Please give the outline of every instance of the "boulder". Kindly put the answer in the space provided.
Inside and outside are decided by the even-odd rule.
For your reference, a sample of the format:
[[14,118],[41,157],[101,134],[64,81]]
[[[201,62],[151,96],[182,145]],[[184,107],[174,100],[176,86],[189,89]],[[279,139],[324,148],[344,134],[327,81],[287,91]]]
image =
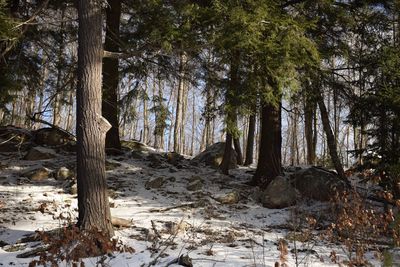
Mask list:
[[34,142],[39,145],[53,146],[57,146],[69,144],[75,142],[74,138],[66,132],[56,128],[44,128],[36,130],[33,134],[34,134]]
[[291,177],[292,185],[299,191],[302,196],[313,199],[321,201],[328,201],[334,197],[337,191],[342,191],[346,189],[346,183],[342,180],[334,173],[324,169],[315,167],[310,167],[312,168],[303,169],[294,173]]
[[75,175],[75,173],[67,168],[66,167],[62,167],[57,170],[55,177],[56,180],[66,180],[74,177]]
[[264,207],[274,209],[278,209],[283,208],[294,205],[296,202],[296,198],[297,196],[295,188],[293,187],[288,179],[284,177],[277,176],[260,195],[260,200]]
[[121,143],[122,147],[128,148],[129,150],[134,151],[148,151],[149,149],[149,147],[145,144],[141,142],[135,140],[131,140],[127,141],[126,140],[122,140]]
[[51,172],[49,169],[42,167],[38,167],[40,168],[35,168],[28,171],[22,174],[22,176],[29,178],[32,181],[42,181],[48,179]]
[[232,191],[222,196],[216,197],[215,199],[222,204],[235,204],[239,202],[240,200],[240,193],[236,191]]
[[[192,159],[192,162],[197,163],[203,163],[214,168],[218,168],[220,165],[222,161],[224,153],[225,147],[225,143],[223,142],[219,142],[212,145]],[[236,152],[232,149],[232,156],[231,156],[229,168],[232,169],[237,168]]]
[[27,153],[24,158],[26,160],[33,160],[31,161],[38,160],[42,160],[55,158],[57,154],[56,153],[53,149],[46,148],[42,147],[32,147]]

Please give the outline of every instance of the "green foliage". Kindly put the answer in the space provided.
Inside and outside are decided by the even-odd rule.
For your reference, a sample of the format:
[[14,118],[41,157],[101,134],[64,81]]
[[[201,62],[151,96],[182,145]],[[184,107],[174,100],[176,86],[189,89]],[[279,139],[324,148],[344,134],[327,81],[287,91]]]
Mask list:
[[0,0],[0,42],[9,41],[12,39],[17,37],[17,32],[15,28],[15,21],[6,13],[8,13],[6,9],[6,0]]

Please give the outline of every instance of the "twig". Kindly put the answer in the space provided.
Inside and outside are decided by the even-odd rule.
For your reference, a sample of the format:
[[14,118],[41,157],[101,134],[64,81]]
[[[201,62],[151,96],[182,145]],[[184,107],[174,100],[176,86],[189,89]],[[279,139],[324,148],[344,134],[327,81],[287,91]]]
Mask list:
[[151,220],[151,222],[152,228],[154,232],[159,239],[161,239],[161,236],[156,228],[156,226],[153,220]]

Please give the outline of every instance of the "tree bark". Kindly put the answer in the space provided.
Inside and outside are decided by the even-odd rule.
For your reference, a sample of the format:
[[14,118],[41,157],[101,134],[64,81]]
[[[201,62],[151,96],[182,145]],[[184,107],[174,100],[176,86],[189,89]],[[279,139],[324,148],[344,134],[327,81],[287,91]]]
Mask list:
[[[118,85],[119,83],[118,58],[103,58],[103,91],[102,110],[102,114],[110,123],[112,127],[106,134],[106,148],[122,149],[121,148],[118,117]],[[121,10],[121,0],[109,0],[106,10],[106,33],[104,46],[104,50],[112,52],[119,52],[119,33]]]
[[316,151],[316,146],[314,146],[314,138],[313,134],[317,134],[313,132],[313,125],[316,105],[311,96],[306,95],[304,101],[304,127],[306,143],[307,151],[307,164],[312,165],[316,164],[315,163]]
[[56,89],[53,106],[53,124],[57,126],[60,126],[61,120],[61,100],[63,99],[63,95],[61,91],[63,74],[64,62],[64,58],[63,54],[65,45],[64,40],[64,32],[65,24],[64,22],[65,8],[62,8],[61,13],[61,20],[59,33],[60,37],[58,52],[57,67]]
[[243,156],[241,147],[239,138],[237,137],[238,138],[234,138],[233,143],[234,141],[234,147],[236,154],[237,164],[239,165],[243,165]]
[[77,171],[78,193],[78,207],[79,211],[78,226],[83,230],[101,231],[103,235],[110,237],[114,235],[111,219],[110,209],[108,199],[107,187],[105,169],[105,140],[106,132],[110,129],[111,125],[101,115],[101,88],[102,56],[103,52],[102,45],[102,11],[99,2],[95,0],[80,0],[78,6],[79,29],[78,34],[78,75],[77,98]]
[[174,129],[173,150],[174,152],[181,153],[182,149],[182,145],[180,142],[181,140],[180,136],[182,125],[181,126],[182,121],[183,109],[184,87],[185,87],[184,76],[184,67],[186,60],[186,56],[184,52],[181,52],[179,60],[180,61],[179,66],[178,91],[177,93],[175,122]]
[[237,129],[237,111],[236,100],[238,91],[237,87],[239,86],[239,71],[240,55],[239,51],[233,51],[232,55],[230,68],[229,75],[229,84],[227,89],[225,93],[225,105],[226,115],[225,119],[226,133],[226,141],[223,159],[220,165],[220,168],[223,174],[229,174],[229,167],[232,156],[232,142],[239,137],[235,136],[236,135]]
[[340,178],[347,181],[342,165],[337,152],[337,148],[334,134],[333,133],[330,125],[328,112],[325,105],[321,92],[317,92],[317,100],[318,104],[321,114],[321,118],[324,130],[326,135],[326,139],[328,147],[332,162]]
[[253,162],[253,154],[254,148],[255,134],[256,122],[256,118],[254,114],[252,114],[251,116],[250,114],[249,121],[248,134],[246,150],[246,159],[244,165],[247,166],[251,165]]
[[278,176],[282,173],[281,152],[282,135],[281,130],[281,104],[280,100],[277,104],[271,103],[264,103],[261,113],[261,133],[258,162],[256,172],[251,182],[251,184],[260,186],[262,188],[266,188],[274,178]]
[[223,159],[220,165],[220,169],[223,174],[228,175],[229,175],[230,161],[231,163],[232,153],[233,153],[232,142],[233,138],[231,133],[227,132],[226,135],[226,137],[225,146]]

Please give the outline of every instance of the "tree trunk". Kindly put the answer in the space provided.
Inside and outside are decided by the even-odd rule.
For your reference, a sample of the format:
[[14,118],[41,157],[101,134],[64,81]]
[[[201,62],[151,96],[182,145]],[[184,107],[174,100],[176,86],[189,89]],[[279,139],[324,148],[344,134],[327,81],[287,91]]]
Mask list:
[[253,154],[254,148],[255,134],[256,122],[256,118],[254,114],[252,114],[251,116],[250,114],[249,121],[248,134],[246,150],[246,159],[244,165],[247,166],[251,165],[253,162]]
[[[117,58],[103,58],[103,91],[102,110],[102,114],[110,123],[113,127],[106,133],[106,148],[122,149],[121,148],[118,117],[118,93],[117,95],[119,81],[118,60]],[[106,33],[104,47],[104,51],[115,52],[119,52],[119,32],[121,9],[121,0],[109,0],[106,10]]]
[[307,153],[307,164],[312,165],[316,164],[315,163],[316,151],[316,146],[314,146],[313,134],[317,135],[315,134],[317,133],[313,133],[313,125],[316,105],[311,96],[306,95],[304,101],[304,131],[306,141]]
[[223,174],[228,175],[229,175],[229,171],[230,165],[231,160],[233,151],[232,144],[232,139],[233,141],[232,135],[228,132],[227,131],[226,136],[225,146],[223,159],[220,165],[220,169]]
[[141,141],[145,144],[149,143],[148,142],[149,123],[148,120],[147,96],[148,98],[147,91],[147,77],[146,80],[144,82],[144,91],[142,92],[143,108],[143,130],[141,138]]
[[194,155],[194,151],[195,135],[196,119],[196,115],[195,110],[196,102],[195,91],[193,87],[192,104],[192,125],[191,140],[190,151],[190,155],[192,156]]
[[64,32],[65,24],[64,22],[65,8],[62,8],[61,13],[61,20],[59,33],[60,37],[58,52],[57,67],[56,89],[53,106],[53,124],[57,126],[60,126],[61,118],[61,102],[63,94],[61,93],[62,87],[61,89],[62,82],[64,63],[64,58],[63,53],[65,44],[64,43]]
[[229,167],[232,155],[232,145],[233,139],[238,139],[236,135],[237,131],[237,111],[236,100],[238,91],[237,87],[239,86],[239,71],[240,55],[238,51],[233,51],[231,61],[229,76],[229,85],[226,91],[225,96],[225,105],[226,115],[225,119],[226,131],[226,141],[223,159],[220,165],[221,172],[225,174],[229,174]]
[[79,212],[78,225],[83,230],[101,231],[103,235],[110,237],[114,235],[108,198],[105,168],[105,142],[106,132],[110,129],[111,125],[101,115],[101,87],[102,83],[101,79],[102,67],[102,13],[101,6],[97,0],[80,0],[78,7],[79,28],[78,35],[78,75],[77,98],[77,171],[78,193],[78,208]]
[[236,154],[237,164],[239,165],[243,165],[243,156],[242,152],[239,138],[237,137],[238,138],[234,138],[233,143],[234,141],[234,147]]
[[174,129],[173,150],[174,152],[181,153],[182,149],[182,144],[180,143],[181,139],[180,136],[182,125],[181,126],[182,120],[183,107],[184,89],[185,85],[184,78],[184,66],[186,62],[186,56],[184,52],[183,51],[180,55],[179,76],[177,97],[176,104],[175,122]]
[[326,135],[326,139],[329,150],[329,153],[331,157],[332,162],[340,178],[347,181],[344,171],[337,152],[337,148],[334,134],[333,133],[330,125],[328,112],[325,105],[321,92],[318,92],[317,100],[319,108],[321,113],[321,117],[324,130]]
[[269,103],[264,103],[261,114],[261,133],[258,162],[256,172],[251,182],[251,184],[260,186],[262,188],[266,188],[274,178],[278,176],[282,173],[281,152],[281,145],[282,141],[281,132],[281,101],[277,104]]

